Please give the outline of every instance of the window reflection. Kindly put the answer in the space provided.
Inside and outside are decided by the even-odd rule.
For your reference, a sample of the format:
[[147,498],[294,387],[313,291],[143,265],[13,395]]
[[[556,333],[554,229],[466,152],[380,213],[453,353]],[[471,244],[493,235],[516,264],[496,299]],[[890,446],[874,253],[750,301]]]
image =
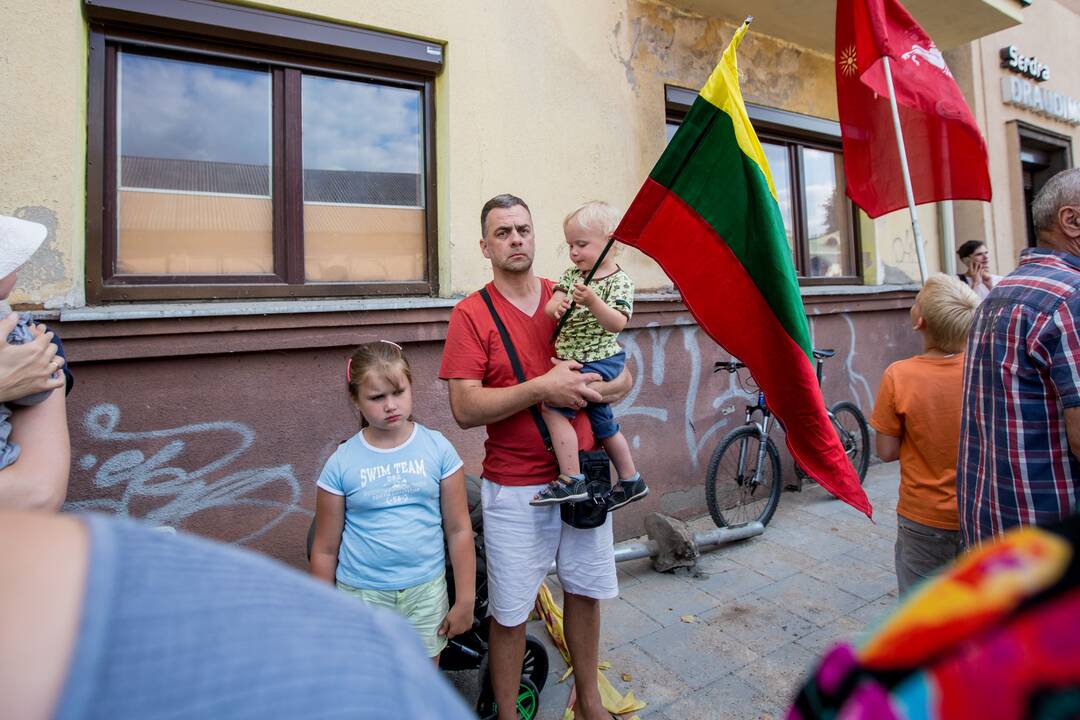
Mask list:
[[268,273],[272,271],[272,213],[270,197],[271,132],[271,85],[269,71],[229,67],[120,51],[118,55],[118,205],[117,272],[125,274],[183,275]]
[[304,191],[305,272],[308,282],[424,280],[426,243],[421,96],[419,91],[364,82],[305,75],[302,84],[302,108]]
[[812,277],[837,277],[853,274],[847,239],[851,234],[850,220],[843,182],[842,156],[838,153],[813,148],[801,147],[804,179],[803,196],[806,212],[806,220],[808,244],[808,266],[805,273]]
[[791,182],[790,157],[786,146],[773,143],[761,142],[765,154],[776,191],[780,210],[783,220],[788,244],[794,255],[795,242]]

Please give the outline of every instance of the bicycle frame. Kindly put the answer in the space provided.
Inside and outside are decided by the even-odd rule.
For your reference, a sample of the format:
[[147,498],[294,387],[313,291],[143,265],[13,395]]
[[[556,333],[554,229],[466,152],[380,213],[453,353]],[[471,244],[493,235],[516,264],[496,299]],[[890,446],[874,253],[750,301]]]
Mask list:
[[[767,406],[763,390],[758,390],[757,402],[753,405],[747,404],[745,411],[745,424],[756,428],[761,439],[757,451],[757,462],[754,479],[756,482],[763,471],[768,437],[772,420],[772,415]],[[740,476],[746,462],[746,447],[740,445],[738,465]],[[756,422],[753,418],[755,412],[762,412],[762,422]]]

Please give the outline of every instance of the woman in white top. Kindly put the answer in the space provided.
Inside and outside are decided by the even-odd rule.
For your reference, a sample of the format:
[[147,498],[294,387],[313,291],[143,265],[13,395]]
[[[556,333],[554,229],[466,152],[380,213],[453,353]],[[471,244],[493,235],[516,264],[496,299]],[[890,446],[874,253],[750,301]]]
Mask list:
[[958,258],[966,264],[966,272],[958,274],[958,278],[968,284],[981,300],[985,298],[997,283],[1001,280],[1001,276],[991,274],[989,268],[989,251],[984,241],[970,240],[961,245],[957,251]]

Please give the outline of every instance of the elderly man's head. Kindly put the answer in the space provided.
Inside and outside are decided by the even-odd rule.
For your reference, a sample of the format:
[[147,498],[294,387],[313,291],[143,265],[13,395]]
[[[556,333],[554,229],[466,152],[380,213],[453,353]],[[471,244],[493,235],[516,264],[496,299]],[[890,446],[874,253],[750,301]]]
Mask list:
[[1033,222],[1040,246],[1080,255],[1080,169],[1075,168],[1060,172],[1050,179],[1035,197],[1032,207]]

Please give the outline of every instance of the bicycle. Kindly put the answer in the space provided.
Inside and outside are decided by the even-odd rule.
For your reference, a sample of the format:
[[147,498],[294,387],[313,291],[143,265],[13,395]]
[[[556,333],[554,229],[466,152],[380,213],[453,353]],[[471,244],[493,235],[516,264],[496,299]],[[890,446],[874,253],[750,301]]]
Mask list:
[[[706,477],[706,499],[711,517],[718,527],[735,526],[757,521],[765,525],[770,521],[777,507],[782,489],[779,453],[770,435],[773,417],[763,391],[757,389],[756,403],[746,405],[744,424],[726,435],[711,456]],[[854,468],[862,482],[868,466],[869,431],[864,416],[853,403],[841,401],[828,408],[827,413]],[[830,349],[815,349],[813,353],[819,385],[822,379],[823,361],[836,353]],[[733,359],[714,363],[714,373],[723,370],[733,374],[747,366]],[[754,421],[754,415],[761,412],[761,422]]]
[[[861,484],[864,482],[869,464],[869,427],[865,417],[857,405],[849,401],[838,401],[827,409],[827,413],[839,437],[843,448],[854,468]],[[820,387],[822,383],[823,360],[835,356],[835,351],[830,349],[817,349],[813,351],[816,362],[817,381]],[[811,479],[796,462],[795,468],[796,474],[801,480]]]

